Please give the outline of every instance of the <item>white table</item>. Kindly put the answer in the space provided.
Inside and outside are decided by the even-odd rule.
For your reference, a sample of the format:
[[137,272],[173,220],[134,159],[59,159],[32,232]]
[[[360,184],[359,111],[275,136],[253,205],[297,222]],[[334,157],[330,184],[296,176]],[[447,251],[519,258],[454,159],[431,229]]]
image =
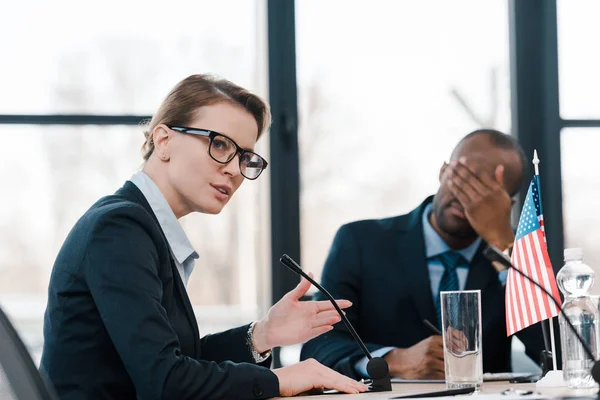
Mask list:
[[[393,397],[413,393],[421,393],[441,391],[446,389],[445,384],[439,383],[393,383],[391,392],[384,392],[353,394],[317,395],[306,397],[308,398],[336,400],[383,399],[389,399]],[[510,388],[534,391],[546,397],[575,396],[595,396],[599,389],[594,389],[578,390],[566,388],[536,388],[535,383],[528,383],[512,384],[506,381],[498,382],[484,382],[480,394],[499,394],[503,391]],[[507,400],[511,400],[517,398],[524,400],[535,398],[535,396],[526,396],[502,396]],[[466,400],[466,396],[455,396],[452,398]],[[496,396],[489,396],[490,400]],[[276,399],[284,399],[280,397]],[[482,399],[486,396],[481,396]]]

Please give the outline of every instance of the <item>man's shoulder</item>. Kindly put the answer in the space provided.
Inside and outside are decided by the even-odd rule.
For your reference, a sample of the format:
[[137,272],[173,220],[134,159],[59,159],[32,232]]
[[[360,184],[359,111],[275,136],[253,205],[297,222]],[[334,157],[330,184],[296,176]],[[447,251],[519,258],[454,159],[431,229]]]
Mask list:
[[339,230],[349,230],[354,232],[358,231],[387,230],[393,229],[393,228],[403,224],[403,220],[405,219],[406,215],[402,215],[400,216],[396,216],[384,218],[376,219],[367,219],[354,221],[344,224]]
[[358,220],[344,224],[340,229],[340,231],[347,231],[355,233],[355,234],[364,232],[369,233],[380,233],[400,231],[405,230],[415,222],[415,218],[420,218],[421,210],[421,206],[408,213],[400,215],[383,218]]

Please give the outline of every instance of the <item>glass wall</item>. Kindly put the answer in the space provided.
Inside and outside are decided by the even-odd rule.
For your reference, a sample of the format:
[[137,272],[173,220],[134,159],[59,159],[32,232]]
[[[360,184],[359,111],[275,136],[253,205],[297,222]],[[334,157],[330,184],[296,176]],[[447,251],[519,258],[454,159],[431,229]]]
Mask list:
[[[301,192],[301,255],[303,268],[314,273],[318,280],[336,230],[343,224],[358,219],[387,217],[406,213],[417,207],[425,198],[437,191],[439,170],[458,141],[470,131],[483,127],[491,127],[508,133],[510,128],[510,85],[508,47],[508,6],[506,0],[471,0],[385,1],[304,0],[296,2],[297,64],[300,125],[299,135]],[[298,359],[299,347],[282,349],[282,362],[287,365]]]
[[145,115],[151,113],[176,82],[193,73],[208,72],[216,73],[250,89],[263,91],[266,69],[264,26],[265,4],[260,0],[189,1],[185,0],[172,0],[169,4],[136,0],[129,1],[109,0],[93,4],[72,0],[27,0],[11,3],[0,16],[0,52],[3,56],[2,71],[0,78],[0,109],[2,114],[24,113],[29,114],[66,113],[125,114]]
[[597,282],[600,275],[600,249],[598,245],[600,241],[600,233],[597,228],[600,224],[600,216],[595,212],[600,206],[600,178],[597,165],[597,153],[600,146],[600,128],[566,128],[561,133],[561,158],[564,233],[565,237],[565,248],[574,247],[583,248],[584,252],[585,262],[593,268],[596,274],[596,283],[592,288],[593,294],[600,294],[600,286]]
[[[168,6],[140,1],[98,3],[93,5],[67,0],[47,2],[30,0],[12,3],[0,17],[0,35],[11,40],[0,40],[0,51],[3,55],[3,72],[0,76],[0,114],[73,114],[150,115],[177,82],[192,73],[213,73],[229,79],[266,97],[267,89],[265,4],[263,0],[175,1]],[[0,183],[3,193],[0,211],[0,305],[6,310],[38,361],[42,343],[42,318],[45,307],[48,280],[54,259],[65,237],[78,218],[100,197],[113,192],[141,167],[142,128],[135,126],[0,125],[0,133],[5,155],[0,161]],[[189,295],[196,309],[201,335],[252,321],[269,301],[268,218],[268,171],[258,181],[246,182],[219,216],[191,215],[180,220],[200,256],[188,286]],[[264,137],[256,150],[268,155]]]
[[[563,119],[580,119],[584,124],[586,119],[600,119],[600,54],[594,42],[600,34],[600,29],[594,20],[600,13],[600,3],[593,0],[581,0],[573,1],[557,0],[557,20],[560,102],[560,114]],[[563,214],[565,247],[583,247],[585,260],[596,272],[596,277],[600,276],[600,250],[597,245],[600,238],[596,228],[600,219],[595,215],[596,204],[600,203],[600,178],[598,177],[596,164],[597,150],[600,146],[600,126],[587,128],[577,127],[562,129],[560,137],[561,155]],[[600,286],[597,282],[590,291],[600,295]]]
[[343,223],[364,218],[381,218],[409,212],[437,190],[439,169],[461,137],[479,127],[490,127],[508,132],[510,125],[509,65],[508,58],[508,13],[506,0],[480,1],[476,0],[407,2],[377,1],[368,2],[335,0],[323,1],[297,1],[297,52],[300,124],[301,208],[301,244],[303,267],[319,276],[335,232]]
[[561,117],[565,119],[600,119],[600,77],[598,73],[600,69],[600,52],[594,41],[600,36],[600,26],[595,24],[600,11],[600,2],[593,0],[581,0],[573,1],[557,0],[557,17],[560,103]]

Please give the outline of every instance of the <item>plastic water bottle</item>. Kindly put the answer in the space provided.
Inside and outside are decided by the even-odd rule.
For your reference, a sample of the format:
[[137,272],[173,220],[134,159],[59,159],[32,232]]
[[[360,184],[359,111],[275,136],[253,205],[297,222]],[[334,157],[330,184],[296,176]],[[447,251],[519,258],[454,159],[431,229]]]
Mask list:
[[[565,264],[557,275],[557,284],[565,298],[562,309],[581,337],[591,350],[596,360],[598,354],[599,314],[597,306],[592,302],[588,293],[594,282],[594,271],[583,262],[583,250],[579,248],[564,249]],[[564,379],[570,388],[581,388],[594,387],[596,384],[591,375],[591,371],[594,361],[589,359],[582,345],[570,328],[561,314],[559,318],[560,323],[563,370]]]

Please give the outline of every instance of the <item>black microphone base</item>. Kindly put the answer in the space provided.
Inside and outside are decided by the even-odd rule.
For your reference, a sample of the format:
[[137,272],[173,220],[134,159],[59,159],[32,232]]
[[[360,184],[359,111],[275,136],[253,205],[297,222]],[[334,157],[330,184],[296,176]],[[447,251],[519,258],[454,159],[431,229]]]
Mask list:
[[375,380],[372,380],[372,382],[369,389],[369,392],[381,392],[390,391],[392,390],[391,379],[390,377],[386,377],[388,378],[383,378]]
[[367,364],[367,372],[372,380],[369,391],[374,392],[392,391],[391,378],[389,372],[389,367],[387,363],[382,357],[376,357],[369,360]]

